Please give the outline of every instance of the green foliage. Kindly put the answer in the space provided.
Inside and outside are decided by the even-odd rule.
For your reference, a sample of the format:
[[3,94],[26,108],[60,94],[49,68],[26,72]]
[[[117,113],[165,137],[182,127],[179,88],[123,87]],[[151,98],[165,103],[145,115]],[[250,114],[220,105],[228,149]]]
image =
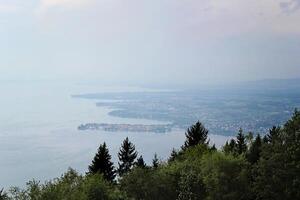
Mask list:
[[156,153],[155,152],[154,157],[152,161],[152,164],[153,168],[157,168],[159,165],[159,160]]
[[246,159],[252,164],[253,164],[257,163],[260,158],[260,156],[262,149],[261,150],[262,146],[262,140],[259,134],[258,134],[254,141],[251,145],[249,149],[249,150],[246,155]]
[[16,187],[10,188],[10,195],[8,199],[15,200],[74,200],[111,200],[126,199],[124,194],[120,192],[112,185],[108,182],[99,174],[92,175],[82,176],[72,169],[69,169],[66,173],[59,178],[53,179],[55,180],[45,182],[44,184],[40,184],[39,182],[33,181],[28,182],[25,189],[21,189]]
[[242,129],[240,129],[238,135],[237,133],[236,149],[236,153],[240,155],[241,154],[245,153],[247,149],[246,139]]
[[201,164],[202,168],[203,179],[207,189],[208,194],[206,199],[217,199],[221,200],[225,199],[232,200],[238,200],[247,199],[251,196],[250,191],[249,185],[250,181],[248,171],[248,166],[246,161],[241,157],[235,157],[231,155],[225,155],[216,151],[215,153],[205,155],[202,160]]
[[113,181],[116,175],[115,176],[115,172],[113,164],[111,161],[111,155],[110,155],[105,143],[103,143],[99,148],[93,160],[91,165],[89,167],[89,174],[95,174],[99,173],[102,174],[105,179],[109,181]]
[[7,193],[3,190],[5,189],[1,189],[0,192],[0,200],[7,200],[8,198]]
[[228,155],[228,154],[232,154],[232,155],[236,154],[236,150],[237,146],[236,148],[237,145],[235,140],[233,139],[232,138],[228,144],[228,140],[223,147],[223,152]]
[[279,141],[280,139],[280,134],[281,128],[279,127],[273,126],[272,129],[270,129],[268,134],[266,135],[267,141],[267,142],[271,143],[275,144],[274,143]]
[[[130,170],[126,171],[118,182],[112,182],[112,175],[108,179],[107,172],[113,172],[113,167],[105,143],[100,146],[87,175],[83,176],[71,169],[59,178],[42,184],[36,181],[28,182],[25,189],[11,188],[7,194],[0,190],[0,200],[92,200],[184,200],[283,200],[281,199],[292,200],[300,199],[300,112],[296,110],[291,119],[282,127],[273,127],[263,139],[259,134],[253,140],[253,134],[244,135],[241,129],[236,138],[225,144],[222,151],[208,146],[207,137],[201,123],[194,125],[188,130],[187,139],[183,148],[179,151],[173,150],[168,162],[159,161],[156,153],[153,160],[153,167],[147,167],[141,155],[137,161],[132,169],[132,162],[128,165]],[[126,152],[136,157],[134,149],[128,140],[122,146],[131,146],[131,148],[121,148]],[[124,149],[131,149],[130,152]]]
[[168,162],[172,162],[175,161],[179,154],[179,150],[178,152],[175,148],[173,148],[170,156],[168,160]]
[[300,199],[300,190],[299,192],[300,184],[300,113],[296,110],[292,118],[286,123],[280,132],[278,137],[276,133],[276,140],[273,138],[270,142],[263,145],[263,149],[261,155],[261,159],[259,160],[255,174],[254,188],[257,195],[259,199],[275,199],[273,200],[285,199],[289,200],[296,199]]
[[120,161],[118,164],[119,164],[118,172],[120,176],[124,176],[122,175],[130,171],[133,166],[135,160],[137,156],[137,152],[135,151],[135,147],[129,140],[127,136],[125,140],[124,140],[122,145],[118,154],[118,157]]
[[201,122],[198,121],[198,122],[190,127],[185,134],[186,136],[186,140],[184,145],[183,148],[184,149],[194,146],[198,145],[199,144],[206,144],[210,143],[207,140],[208,135],[208,131]]
[[136,167],[142,168],[146,168],[147,167],[145,162],[144,161],[143,157],[141,155],[137,160],[135,164]]

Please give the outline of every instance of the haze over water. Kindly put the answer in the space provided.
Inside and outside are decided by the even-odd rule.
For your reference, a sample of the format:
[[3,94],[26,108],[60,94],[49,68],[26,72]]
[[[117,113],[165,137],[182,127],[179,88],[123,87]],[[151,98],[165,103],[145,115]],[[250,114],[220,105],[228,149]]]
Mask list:
[[[96,101],[76,98],[71,97],[72,94],[78,94],[96,92],[108,92],[149,91],[149,89],[122,87],[105,87],[95,84],[82,84],[74,82],[70,83],[32,82],[10,82],[6,81],[1,83],[0,88],[1,93],[0,104],[0,178],[0,187],[7,187],[13,185],[24,185],[25,182],[34,179],[44,181],[59,176],[70,167],[74,168],[83,174],[87,169],[100,143],[106,142],[112,155],[114,163],[117,164],[117,153],[121,143],[126,136],[136,145],[138,152],[142,154],[146,161],[149,165],[155,152],[162,159],[166,159],[170,153],[173,147],[178,148],[184,143],[184,130],[173,130],[172,132],[163,134],[151,133],[129,133],[119,132],[89,131],[81,132],[76,129],[81,123],[94,122],[117,123],[148,124],[167,123],[153,120],[118,118],[110,116],[107,114],[112,109],[104,107],[96,107]],[[219,146],[228,138],[224,136],[212,136],[212,140]]]

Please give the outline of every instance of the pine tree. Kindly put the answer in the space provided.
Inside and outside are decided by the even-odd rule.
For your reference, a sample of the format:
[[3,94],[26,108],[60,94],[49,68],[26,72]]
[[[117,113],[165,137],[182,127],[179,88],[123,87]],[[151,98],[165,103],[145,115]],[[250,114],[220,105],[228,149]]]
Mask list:
[[152,164],[153,168],[157,168],[159,165],[159,161],[156,153],[155,152],[154,157],[152,161]]
[[212,151],[217,151],[217,149],[215,145],[216,144],[212,144],[214,145],[209,148],[211,152]]
[[281,128],[277,126],[278,127],[274,126],[273,125],[272,129],[270,129],[268,134],[266,135],[268,142],[273,144],[277,141],[278,141],[280,136],[280,132]]
[[238,135],[237,134],[236,150],[238,154],[241,154],[245,153],[247,149],[247,145],[245,139],[245,135],[244,137],[243,131],[244,130],[240,129]]
[[89,167],[89,172],[90,174],[94,174],[98,173],[102,174],[105,179],[109,181],[113,181],[115,177],[115,172],[113,164],[111,161],[111,155],[110,155],[105,142],[98,148],[98,151],[95,156],[93,160],[91,165]]
[[228,144],[228,140],[223,147],[223,152],[226,154],[235,154],[236,150],[236,141],[233,139],[232,138]]
[[267,135],[265,135],[262,140],[263,144],[268,144],[269,141]]
[[7,194],[6,191],[5,193],[3,187],[0,191],[0,200],[6,200],[10,199]]
[[179,153],[175,148],[173,148],[170,156],[168,160],[168,162],[176,161],[174,160],[178,157]]
[[130,171],[132,167],[137,156],[137,153],[135,149],[135,146],[129,141],[128,136],[123,142],[119,152],[118,155],[119,161],[121,161],[117,164],[119,164],[118,172],[120,176]]
[[146,168],[146,163],[145,163],[143,158],[141,155],[137,160],[135,164],[137,167],[142,168]]
[[207,140],[208,135],[208,131],[201,122],[198,121],[198,122],[190,127],[185,134],[186,136],[186,140],[184,145],[183,148],[184,149],[200,144],[203,144],[208,145],[209,142]]
[[249,149],[249,151],[246,156],[247,160],[252,164],[258,163],[256,162],[258,161],[260,157],[261,151],[262,140],[259,134],[258,134],[256,138],[252,144]]

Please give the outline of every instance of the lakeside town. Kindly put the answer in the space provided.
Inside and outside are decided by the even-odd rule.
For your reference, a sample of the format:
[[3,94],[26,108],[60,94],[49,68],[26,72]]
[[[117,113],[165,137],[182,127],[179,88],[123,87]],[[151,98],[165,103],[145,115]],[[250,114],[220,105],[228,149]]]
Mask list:
[[161,125],[161,124],[157,125],[153,125],[133,124],[118,124],[98,123],[88,123],[86,124],[81,124],[78,128],[78,130],[84,131],[87,130],[102,130],[110,132],[144,132],[163,133],[170,132],[172,128],[172,125],[170,124]]

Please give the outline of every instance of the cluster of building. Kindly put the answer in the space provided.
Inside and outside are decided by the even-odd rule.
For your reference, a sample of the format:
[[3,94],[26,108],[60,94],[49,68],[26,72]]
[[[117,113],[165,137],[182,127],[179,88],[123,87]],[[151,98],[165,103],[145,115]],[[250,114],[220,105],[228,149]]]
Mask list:
[[78,130],[101,130],[113,132],[148,132],[161,133],[170,132],[172,128],[172,125],[168,124],[151,125],[135,124],[117,124],[99,123],[90,123],[86,124],[83,124],[78,127]]

